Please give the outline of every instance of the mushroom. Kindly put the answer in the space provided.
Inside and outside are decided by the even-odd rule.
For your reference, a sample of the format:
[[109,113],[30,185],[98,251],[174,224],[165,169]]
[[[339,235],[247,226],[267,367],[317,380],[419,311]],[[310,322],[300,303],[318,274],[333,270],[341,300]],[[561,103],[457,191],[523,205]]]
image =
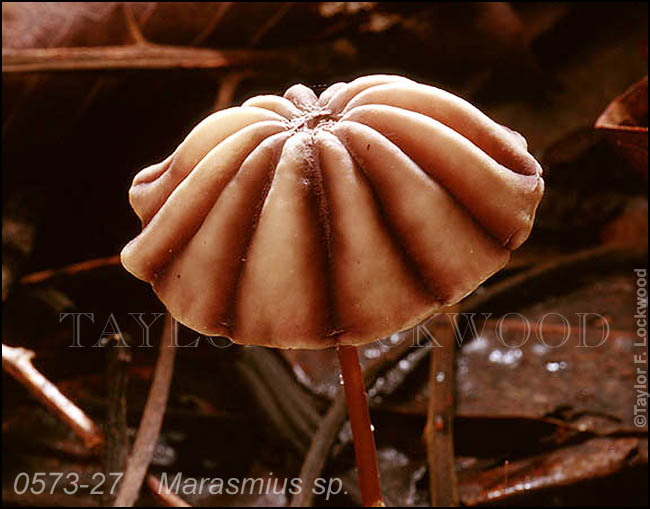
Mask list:
[[138,173],[129,192],[130,203],[142,222],[143,231],[124,248],[120,257],[126,270],[151,284],[159,298],[178,321],[202,334],[226,336],[237,344],[310,349],[338,347],[349,406],[364,505],[381,504],[375,452],[364,388],[355,347],[418,324],[439,308],[458,302],[506,264],[511,252],[527,239],[544,189],[541,166],[528,152],[524,137],[498,124],[469,103],[445,91],[398,76],[374,75],[330,86],[318,97],[304,85],[292,85],[283,96],[265,95],[250,98],[241,105],[214,113],[198,124],[167,159]]

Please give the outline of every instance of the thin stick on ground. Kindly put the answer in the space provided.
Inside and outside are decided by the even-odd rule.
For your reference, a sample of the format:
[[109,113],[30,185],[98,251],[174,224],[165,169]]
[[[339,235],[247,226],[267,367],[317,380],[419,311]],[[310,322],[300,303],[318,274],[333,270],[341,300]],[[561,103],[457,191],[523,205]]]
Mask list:
[[[441,347],[431,348],[430,359],[429,392],[429,402],[424,436],[427,448],[427,457],[429,469],[429,479],[430,499],[432,507],[454,507],[459,505],[459,498],[455,468],[453,430],[454,410],[454,390],[455,384],[454,371],[455,349],[454,334],[452,326],[441,326],[435,335]],[[457,308],[449,308],[448,313],[455,313]]]
[[2,49],[2,73],[19,73],[55,71],[96,71],[119,70],[164,69],[176,68],[183,69],[214,69],[231,68],[246,65],[269,65],[273,63],[292,66],[293,62],[297,60],[296,54],[290,51],[254,50],[247,49],[219,50],[208,48],[158,45],[150,43],[115,46]]
[[40,373],[32,364],[32,359],[35,355],[33,351],[18,347],[12,347],[2,344],[2,367],[6,371],[23,385],[39,400],[70,426],[75,433],[82,439],[87,448],[92,449],[102,444],[103,440],[102,434],[89,417],[78,407],[59,391],[57,387]]
[[24,285],[37,284],[53,278],[57,277],[74,275],[104,267],[117,266],[120,264],[120,258],[118,254],[113,256],[93,259],[80,262],[56,269],[50,269],[29,274],[23,277],[19,282]]
[[168,341],[173,329],[172,325],[173,317],[166,321],[160,343],[160,351],[146,404],[143,413],[140,424],[115,503],[115,507],[131,507],[137,499],[153,455],[161,429],[168,398],[173,372],[176,349]]
[[245,70],[234,70],[227,73],[220,79],[220,84],[216,100],[215,99],[214,111],[225,109],[233,105],[233,100],[239,86],[243,80],[254,75],[254,71],[247,69]]
[[346,401],[342,391],[336,398],[321,421],[319,427],[314,436],[301,468],[300,477],[302,481],[302,490],[292,498],[291,507],[310,507],[313,501],[315,481],[320,475],[324,467],[332,445],[335,441],[341,426],[347,415]]
[[363,374],[360,366],[356,346],[339,346],[337,349],[345,391],[349,416],[352,432],[360,489],[364,506],[369,507],[384,507],[380,483],[376,449],[374,438],[374,431],[371,423]]
[[[127,394],[129,367],[131,360],[131,352],[129,347],[118,347],[119,339],[117,335],[105,346],[106,368],[106,384],[107,406],[104,428],[105,443],[104,452],[104,471],[106,478],[110,478],[111,473],[118,472],[124,472],[128,458],[129,441],[128,436],[127,413]],[[110,489],[101,495],[103,507],[110,507],[114,504],[115,495]],[[129,338],[124,338],[124,341],[129,342]]]

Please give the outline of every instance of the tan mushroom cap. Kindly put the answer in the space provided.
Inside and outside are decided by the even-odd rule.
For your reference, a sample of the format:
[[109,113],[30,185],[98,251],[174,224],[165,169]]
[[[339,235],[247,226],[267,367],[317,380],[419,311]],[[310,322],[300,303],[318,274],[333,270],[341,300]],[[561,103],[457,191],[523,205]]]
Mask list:
[[544,189],[541,167],[527,151],[525,138],[496,123],[467,102],[447,92],[397,76],[375,75],[332,85],[318,97],[304,85],[293,85],[282,97],[269,95],[255,97],[238,106],[212,114],[195,127],[169,158],[138,173],[130,190],[130,202],[143,223],[143,231],[122,250],[122,264],[135,276],[151,283],[156,293],[177,320],[202,334],[227,336],[237,343],[277,347],[320,349],[339,344],[365,344],[417,324],[439,308],[459,301],[507,263],[509,254],[527,239]]

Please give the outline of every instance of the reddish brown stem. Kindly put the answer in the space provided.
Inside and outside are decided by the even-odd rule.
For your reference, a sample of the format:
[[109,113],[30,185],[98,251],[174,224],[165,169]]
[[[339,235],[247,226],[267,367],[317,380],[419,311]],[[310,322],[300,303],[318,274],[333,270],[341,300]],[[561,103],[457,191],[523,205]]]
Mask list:
[[339,346],[337,350],[340,363],[353,439],[360,489],[364,506],[369,507],[384,507],[381,490],[376,449],[374,439],[374,435],[370,417],[364,380],[358,357],[356,346]]

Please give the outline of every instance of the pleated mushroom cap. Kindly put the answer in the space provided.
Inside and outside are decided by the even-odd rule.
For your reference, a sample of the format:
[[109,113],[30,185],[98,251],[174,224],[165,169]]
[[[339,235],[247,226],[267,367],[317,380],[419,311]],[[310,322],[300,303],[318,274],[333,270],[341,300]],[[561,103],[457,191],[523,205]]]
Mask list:
[[397,76],[375,75],[332,85],[318,97],[304,85],[293,85],[282,97],[269,95],[253,97],[239,106],[215,113],[196,126],[169,158],[140,172],[135,178],[128,197],[144,228],[122,251],[122,263],[133,275],[152,284],[156,293],[176,320],[203,334],[227,336],[237,343],[277,347],[320,349],[340,344],[361,345],[417,324],[439,308],[459,301],[507,263],[511,252],[527,239],[544,189],[541,167],[528,152],[524,137],[496,123],[467,102],[447,92]]

